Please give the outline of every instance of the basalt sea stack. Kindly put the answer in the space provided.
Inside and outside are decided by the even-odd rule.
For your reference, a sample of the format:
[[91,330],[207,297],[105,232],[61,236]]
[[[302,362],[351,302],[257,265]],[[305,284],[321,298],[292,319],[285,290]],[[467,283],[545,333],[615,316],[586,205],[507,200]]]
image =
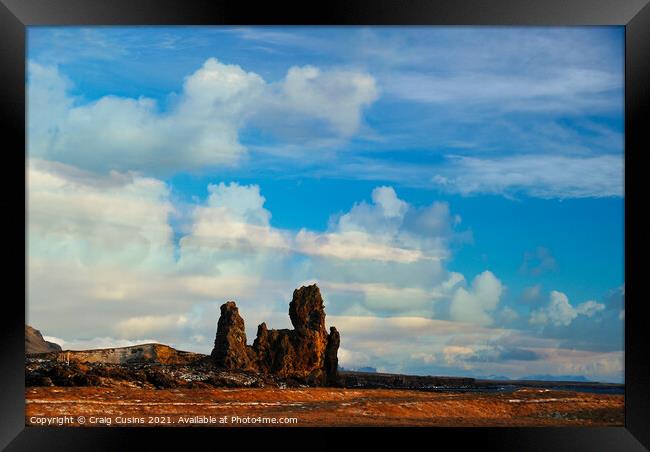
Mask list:
[[324,307],[319,288],[315,284],[295,289],[289,308],[289,315],[294,329],[268,329],[265,323],[258,325],[257,336],[252,346],[247,345],[244,322],[235,303],[230,301],[222,305],[214,346],[211,355],[216,365],[230,369],[241,369],[273,374],[283,377],[300,379],[311,385],[336,385],[338,381],[338,361],[337,354],[340,342],[340,337],[337,329],[331,326],[329,335],[326,329]]

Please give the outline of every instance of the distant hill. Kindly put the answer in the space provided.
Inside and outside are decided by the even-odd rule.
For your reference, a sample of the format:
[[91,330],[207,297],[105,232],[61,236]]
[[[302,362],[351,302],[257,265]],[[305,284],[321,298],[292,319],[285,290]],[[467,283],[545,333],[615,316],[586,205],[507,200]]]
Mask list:
[[592,381],[583,376],[567,375],[531,375],[533,376],[528,376],[520,378],[519,380],[524,380],[529,381],[533,380],[538,381],[565,381],[588,382]]
[[190,352],[180,351],[166,345],[155,343],[151,343],[132,346],[78,351],[71,350],[46,352],[37,357],[67,362],[90,363],[120,364],[139,363],[182,364],[188,364],[197,361],[206,357],[206,355]]
[[25,350],[26,354],[44,353],[53,352],[58,352],[62,350],[61,346],[52,342],[45,341],[40,331],[28,325],[25,325]]

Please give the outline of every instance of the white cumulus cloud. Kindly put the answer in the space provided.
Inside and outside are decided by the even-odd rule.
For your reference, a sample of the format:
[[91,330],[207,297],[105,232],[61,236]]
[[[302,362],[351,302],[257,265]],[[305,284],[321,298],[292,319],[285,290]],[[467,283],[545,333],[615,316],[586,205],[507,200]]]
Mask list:
[[529,319],[529,323],[536,325],[544,325],[551,324],[557,326],[569,326],[580,314],[591,318],[597,313],[605,309],[605,305],[592,300],[582,303],[575,307],[570,304],[568,297],[564,293],[553,290],[550,294],[550,299],[548,305],[532,312]]
[[[285,78],[277,82],[269,83],[258,74],[246,71],[238,65],[226,64],[210,57],[193,73],[186,77],[181,91],[166,108],[153,99],[143,97],[129,98],[108,95],[89,102],[69,95],[70,83],[54,66],[44,66],[34,61],[29,62],[28,105],[28,151],[30,155],[94,170],[144,170],[155,173],[174,170],[236,165],[244,158],[247,149],[240,139],[240,131],[247,126],[259,128],[272,133],[289,128],[295,136],[314,123],[318,130],[327,130],[331,138],[351,137],[361,126],[363,109],[376,101],[378,94],[373,77],[365,73],[348,70],[323,70],[310,66],[289,68]],[[303,136],[303,142],[311,138]]]
[[[202,329],[215,319],[182,322],[177,319],[194,319],[199,312],[227,299],[254,300],[266,312],[287,309],[282,301],[300,281],[314,280],[330,291],[330,311],[414,313],[431,316],[434,304],[447,298],[463,275],[445,271],[443,250],[453,233],[453,217],[444,203],[419,209],[398,198],[392,187],[378,187],[372,194],[373,204],[359,203],[332,221],[330,231],[288,230],[271,226],[271,214],[257,185],[215,183],[208,186],[208,199],[179,210],[172,200],[169,187],[163,181],[131,172],[101,175],[58,163],[28,158],[28,271],[29,313],[35,323],[49,334],[61,337],[74,332],[76,341],[99,337],[126,339],[155,334],[165,341],[181,344],[184,337],[206,336]],[[182,230],[175,232],[169,221],[181,215]]]
[[277,111],[294,116],[303,115],[321,119],[335,132],[343,136],[349,136],[355,133],[361,125],[362,110],[373,103],[378,97],[378,90],[374,78],[368,74],[350,70],[338,70],[324,71],[314,66],[290,67],[284,80],[275,87],[274,97],[269,100],[274,104],[271,112]]
[[590,300],[580,304],[576,308],[576,312],[580,315],[584,315],[588,317],[593,317],[597,313],[605,309],[605,305],[597,302],[593,300]]
[[471,287],[467,288],[461,287],[457,288],[453,296],[450,307],[450,314],[452,319],[458,321],[474,323],[480,325],[490,325],[493,321],[491,314],[498,306],[503,290],[503,286],[500,280],[490,271],[486,271],[476,276],[472,282]]

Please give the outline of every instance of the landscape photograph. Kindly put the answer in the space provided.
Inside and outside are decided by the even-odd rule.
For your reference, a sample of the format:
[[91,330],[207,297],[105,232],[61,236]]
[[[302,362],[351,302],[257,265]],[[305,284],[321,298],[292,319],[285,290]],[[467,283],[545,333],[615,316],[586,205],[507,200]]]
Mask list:
[[31,26],[27,28],[25,426],[35,427],[483,427],[624,426],[625,403],[624,354],[625,297],[624,240],[624,27],[209,26],[65,27]]

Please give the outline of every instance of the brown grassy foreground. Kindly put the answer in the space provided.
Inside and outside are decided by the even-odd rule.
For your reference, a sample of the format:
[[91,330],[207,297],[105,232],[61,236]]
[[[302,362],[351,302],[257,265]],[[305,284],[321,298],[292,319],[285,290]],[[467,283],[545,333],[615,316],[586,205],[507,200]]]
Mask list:
[[[234,388],[226,389],[171,389],[159,390],[122,387],[111,388],[93,387],[35,387],[26,389],[26,425],[38,425],[49,421],[51,425],[80,426],[78,416],[84,416],[84,426],[143,426],[270,426],[269,422],[261,424],[257,418],[275,418],[278,426],[286,426],[279,418],[296,418],[297,422],[290,426],[621,426],[624,422],[624,397],[620,395],[608,395],[526,388],[503,394],[447,392],[430,392],[406,390],[380,389],[297,388],[283,389]],[[234,422],[233,415],[242,418],[256,418],[257,422]]]

